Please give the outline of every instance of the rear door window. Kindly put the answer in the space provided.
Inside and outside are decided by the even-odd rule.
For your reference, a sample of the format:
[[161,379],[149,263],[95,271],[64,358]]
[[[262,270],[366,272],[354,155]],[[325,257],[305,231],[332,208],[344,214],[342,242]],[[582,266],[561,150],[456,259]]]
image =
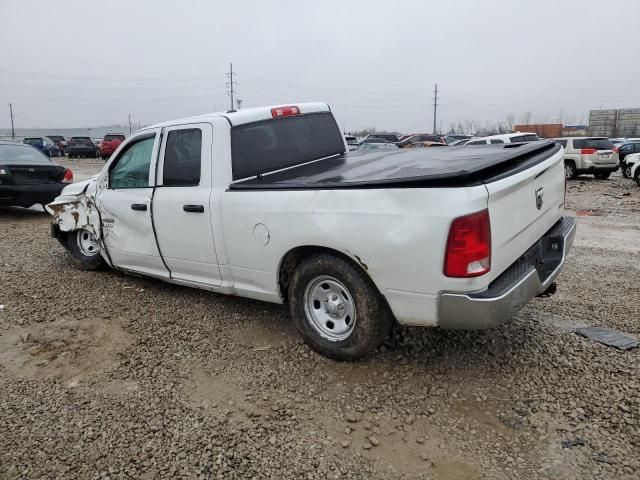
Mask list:
[[504,144],[504,141],[499,139],[491,139],[490,142],[492,144]]
[[590,138],[584,139],[576,139],[573,141],[574,145],[574,148],[578,149],[589,148],[593,148],[599,150],[611,150],[615,147],[608,139]]
[[183,129],[170,131],[168,134],[165,149],[163,169],[163,186],[196,186],[200,183],[201,167],[202,133],[201,129],[197,128],[191,129]]
[[526,135],[514,136],[509,140],[513,143],[524,142],[539,141],[540,139],[537,135],[533,134],[531,135]]
[[486,140],[474,140],[476,141],[471,141],[466,144],[468,145],[483,145],[487,144]]
[[232,154],[232,172],[233,180],[250,177],[301,164],[307,162],[344,153],[345,147],[342,135],[331,113],[321,112],[266,120],[233,127],[231,132]]

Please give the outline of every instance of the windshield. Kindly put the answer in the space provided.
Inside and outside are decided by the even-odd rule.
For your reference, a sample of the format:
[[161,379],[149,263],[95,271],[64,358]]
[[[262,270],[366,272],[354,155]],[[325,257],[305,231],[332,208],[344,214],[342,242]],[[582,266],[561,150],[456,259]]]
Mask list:
[[70,145],[72,143],[82,143],[86,144],[87,143],[93,143],[90,137],[74,137],[69,140]]
[[0,164],[20,164],[43,163],[51,163],[51,161],[38,150],[26,145],[0,145]]
[[117,140],[124,141],[125,138],[124,135],[116,134],[108,134],[110,135],[105,135],[104,140],[105,141]]

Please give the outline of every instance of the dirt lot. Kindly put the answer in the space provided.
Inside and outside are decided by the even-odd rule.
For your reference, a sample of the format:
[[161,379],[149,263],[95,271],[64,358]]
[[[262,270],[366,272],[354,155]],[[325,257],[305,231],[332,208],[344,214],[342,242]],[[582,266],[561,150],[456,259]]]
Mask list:
[[[313,353],[298,339],[284,307],[213,294],[107,271],[83,272],[73,268],[61,246],[49,236],[49,217],[35,209],[0,208],[0,390],[0,478],[172,478],[375,479],[402,478],[462,479],[489,478],[640,478],[640,350],[620,352],[577,336],[572,330],[579,325],[603,325],[640,337],[640,188],[617,175],[605,182],[585,177],[569,183],[566,205],[578,214],[579,229],[574,249],[554,297],[532,301],[511,324],[486,332],[450,332],[396,327],[386,345],[369,360],[350,364],[332,362]],[[90,175],[102,161],[72,161],[78,177]]]

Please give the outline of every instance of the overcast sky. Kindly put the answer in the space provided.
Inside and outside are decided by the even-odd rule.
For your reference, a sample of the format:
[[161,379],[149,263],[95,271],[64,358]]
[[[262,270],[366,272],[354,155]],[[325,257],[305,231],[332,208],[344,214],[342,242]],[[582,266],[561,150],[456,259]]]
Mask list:
[[528,110],[539,121],[556,121],[561,115],[567,124],[585,120],[590,108],[640,107],[640,29],[640,0],[497,0],[423,1],[295,0],[173,1],[161,0],[57,1],[0,0],[0,127],[9,127],[8,102],[13,103],[16,127],[85,127],[127,122],[127,115],[144,124],[229,108],[225,84],[229,63],[233,62],[242,107],[309,101],[328,101],[346,131],[372,126],[404,132],[432,131],[433,119],[432,97],[435,82],[440,90],[438,120],[446,131],[451,122],[503,120],[511,112],[519,121]]

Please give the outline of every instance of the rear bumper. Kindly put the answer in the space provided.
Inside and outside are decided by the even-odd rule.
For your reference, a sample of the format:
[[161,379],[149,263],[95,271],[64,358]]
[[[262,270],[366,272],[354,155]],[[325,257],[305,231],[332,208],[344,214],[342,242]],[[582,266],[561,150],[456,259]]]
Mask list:
[[474,293],[441,293],[438,300],[438,326],[448,329],[485,329],[494,327],[507,321],[531,299],[545,292],[554,282],[562,270],[567,256],[575,238],[576,224],[572,217],[562,217],[534,246],[489,285],[486,291]]
[[61,192],[64,187],[69,184],[57,183],[49,184],[15,185],[0,185],[0,205],[9,206],[22,206],[27,207],[37,203],[43,204],[47,204],[53,201]]
[[95,155],[97,150],[96,148],[84,147],[86,148],[67,148],[67,153],[73,155],[89,155],[87,154]]

